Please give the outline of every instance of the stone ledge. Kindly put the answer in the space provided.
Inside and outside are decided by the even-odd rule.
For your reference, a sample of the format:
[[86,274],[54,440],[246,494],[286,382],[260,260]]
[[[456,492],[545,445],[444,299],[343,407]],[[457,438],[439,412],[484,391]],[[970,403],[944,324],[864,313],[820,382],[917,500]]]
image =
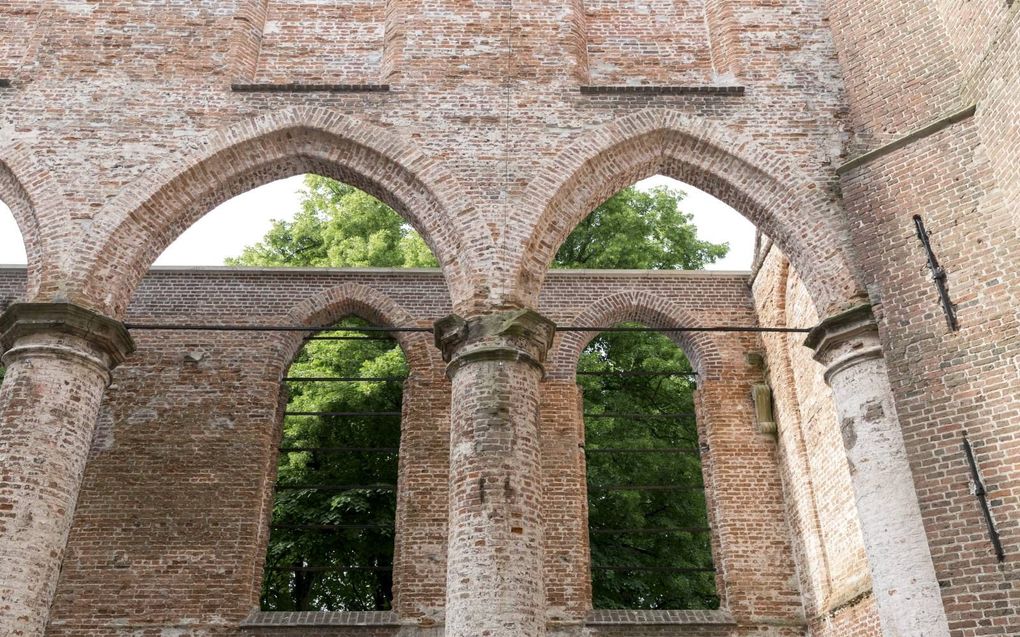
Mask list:
[[737,625],[730,612],[723,610],[595,610],[589,612],[584,623],[589,626],[621,625]]
[[743,96],[745,92],[745,86],[723,85],[704,85],[698,86],[684,85],[580,85],[580,91],[582,95],[613,95],[632,94],[655,95],[703,95],[726,96]]
[[337,84],[315,83],[231,83],[232,92],[253,93],[282,93],[286,92],[301,93],[317,92],[338,93],[388,92],[391,86],[384,84]]
[[399,616],[393,611],[329,612],[316,611],[290,612],[271,612],[255,611],[241,623],[241,628],[264,627],[336,626],[368,626],[372,627],[385,626],[401,626]]

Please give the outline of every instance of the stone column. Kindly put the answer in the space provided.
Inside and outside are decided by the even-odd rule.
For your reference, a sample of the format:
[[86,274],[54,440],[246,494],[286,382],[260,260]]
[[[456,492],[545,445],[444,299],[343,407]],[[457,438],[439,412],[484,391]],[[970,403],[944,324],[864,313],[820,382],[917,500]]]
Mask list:
[[554,335],[554,324],[534,312],[522,309],[465,320],[453,315],[436,323],[436,342],[448,363],[447,373],[452,381],[449,536],[447,566],[446,637],[536,637],[545,634],[545,602],[543,575],[542,471],[537,427],[539,414],[539,385],[543,375],[543,361]]
[[849,465],[858,513],[883,634],[888,637],[948,637],[949,631],[903,439],[894,404],[876,323],[869,305],[862,305],[821,322],[809,335],[805,344],[815,350],[815,359],[826,367],[825,380],[831,387]]
[[0,392],[0,634],[13,637],[41,637],[44,633],[102,396],[110,381],[110,370],[134,349],[131,339],[121,323],[70,304],[14,304],[0,318],[0,349],[6,373]]

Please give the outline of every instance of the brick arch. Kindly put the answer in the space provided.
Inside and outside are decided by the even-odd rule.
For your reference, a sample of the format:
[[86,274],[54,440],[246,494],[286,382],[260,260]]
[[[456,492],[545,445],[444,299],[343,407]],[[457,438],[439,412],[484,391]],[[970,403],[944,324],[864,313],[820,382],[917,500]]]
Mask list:
[[823,317],[852,305],[867,296],[847,258],[847,242],[839,208],[818,186],[781,157],[710,122],[661,109],[649,109],[619,119],[583,135],[545,165],[528,185],[528,208],[539,215],[528,237],[519,237],[525,249],[520,252],[515,287],[524,299],[536,298],[546,271],[563,241],[592,210],[620,190],[644,178],[662,173],[708,192],[740,212],[776,241],[802,274]]
[[73,251],[80,256],[70,274],[73,284],[66,287],[81,290],[82,302],[114,316],[122,316],[131,294],[152,262],[179,235],[218,204],[255,187],[285,177],[310,172],[335,178],[370,193],[396,210],[424,237],[439,261],[456,301],[471,295],[468,277],[471,255],[461,254],[467,242],[451,219],[471,214],[453,177],[439,164],[406,139],[378,126],[325,108],[290,108],[241,121],[214,132],[173,156],[123,191],[96,215],[91,233]]
[[44,269],[51,266],[46,257],[44,227],[39,218],[50,210],[60,210],[59,191],[51,182],[48,171],[34,161],[32,149],[22,144],[15,144],[0,149],[0,200],[9,207],[20,230],[27,257],[27,275],[26,296],[31,299],[36,295]]
[[[386,327],[401,327],[416,326],[416,321],[404,308],[384,294],[373,288],[361,284],[348,283],[322,292],[301,302],[288,312],[287,324],[317,326],[330,325],[348,316],[357,316],[375,325]],[[401,347],[412,375],[427,376],[443,372],[437,370],[437,351],[431,344],[431,334],[424,332],[393,332],[393,336]],[[284,371],[302,347],[304,333],[291,332],[284,335],[283,349]]]
[[[656,328],[694,326],[700,323],[696,314],[666,299],[643,292],[629,291],[606,297],[587,307],[584,312],[571,320],[572,324],[579,326],[610,326],[629,321],[638,322],[648,327]],[[722,353],[712,334],[703,332],[666,334],[685,354],[701,378],[711,377],[722,372]],[[550,358],[549,377],[567,380],[574,379],[579,358],[584,349],[599,334],[594,332],[561,332]]]

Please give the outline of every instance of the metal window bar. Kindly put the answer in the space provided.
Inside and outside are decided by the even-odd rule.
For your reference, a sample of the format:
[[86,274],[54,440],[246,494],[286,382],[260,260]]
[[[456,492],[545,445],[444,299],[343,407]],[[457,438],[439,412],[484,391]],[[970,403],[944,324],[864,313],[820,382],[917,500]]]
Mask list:
[[406,377],[394,376],[366,377],[304,377],[298,376],[296,377],[284,377],[283,382],[402,382],[406,380]]
[[705,489],[704,485],[676,484],[672,485],[589,485],[588,489],[590,492],[613,491],[701,491]]
[[[375,326],[353,327],[282,325],[189,324],[125,323],[125,327],[130,330],[149,331],[240,331],[263,332],[304,332],[312,334],[327,332],[381,333],[434,333],[434,327],[397,327]],[[675,333],[701,332],[794,333],[809,333],[814,328],[747,326],[701,326],[679,327],[630,327],[594,326],[556,326],[556,332],[600,332],[614,333],[637,332]]]
[[286,411],[283,416],[325,416],[348,417],[397,417],[401,416],[401,412],[397,411],[361,412],[327,411]]
[[617,418],[650,419],[669,419],[691,417],[697,416],[695,412],[681,412],[654,414],[648,413],[607,412],[602,412],[596,413],[586,412],[582,415],[586,418]]
[[654,534],[681,533],[702,534],[711,533],[710,527],[640,527],[638,528],[594,528],[590,529],[590,533],[595,534],[619,535],[630,534]]
[[687,454],[700,455],[701,449],[697,447],[663,447],[641,448],[591,448],[585,447],[584,450],[587,454],[595,453],[614,454],[653,454],[657,453],[678,454]]
[[316,573],[341,573],[358,570],[364,571],[388,572],[393,570],[393,567],[374,566],[363,566],[345,565],[343,566],[317,566],[297,567],[267,566],[266,570],[277,572]]
[[361,530],[384,529],[394,529],[394,524],[271,524],[271,530],[290,530],[311,531],[332,532],[344,530]]
[[281,453],[319,452],[332,453],[362,452],[371,453],[397,453],[400,449],[396,447],[281,447],[277,450]]
[[713,573],[717,570],[713,567],[677,567],[655,566],[611,566],[592,565],[591,570],[627,572],[651,572],[674,573]]
[[295,485],[284,485],[276,484],[276,491],[338,491],[361,490],[373,490],[396,491],[396,485],[390,484],[317,484]]

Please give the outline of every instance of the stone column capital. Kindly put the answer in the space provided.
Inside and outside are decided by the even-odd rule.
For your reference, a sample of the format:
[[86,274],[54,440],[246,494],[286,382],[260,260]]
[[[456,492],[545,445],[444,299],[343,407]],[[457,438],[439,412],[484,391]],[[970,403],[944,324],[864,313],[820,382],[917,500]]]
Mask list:
[[20,349],[31,350],[47,349],[64,351],[69,354],[76,354],[101,361],[108,370],[123,362],[135,349],[134,342],[124,325],[118,321],[80,306],[69,303],[14,303],[0,317],[0,350],[5,357]]
[[443,359],[448,363],[447,373],[451,378],[456,370],[473,361],[519,361],[528,363],[543,369],[546,354],[552,343],[555,335],[555,323],[532,310],[523,309],[493,313],[488,315],[466,319],[453,314],[435,322],[435,344],[442,351]]
[[862,304],[821,321],[807,336],[804,345],[814,350],[814,360],[826,366],[825,381],[831,384],[831,376],[868,359],[881,358],[883,354],[876,321],[870,304]]

